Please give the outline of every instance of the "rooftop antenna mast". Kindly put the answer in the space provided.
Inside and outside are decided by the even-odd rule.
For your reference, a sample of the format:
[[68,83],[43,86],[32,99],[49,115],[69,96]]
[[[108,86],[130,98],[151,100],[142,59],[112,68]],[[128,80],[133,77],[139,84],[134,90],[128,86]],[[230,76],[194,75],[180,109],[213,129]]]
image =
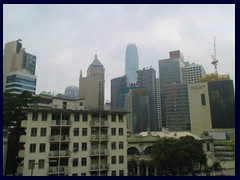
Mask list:
[[215,73],[218,74],[217,67],[218,59],[217,61],[216,54],[216,46],[215,42],[216,38],[214,35],[214,55],[212,55],[212,62],[211,63],[213,64],[215,69]]

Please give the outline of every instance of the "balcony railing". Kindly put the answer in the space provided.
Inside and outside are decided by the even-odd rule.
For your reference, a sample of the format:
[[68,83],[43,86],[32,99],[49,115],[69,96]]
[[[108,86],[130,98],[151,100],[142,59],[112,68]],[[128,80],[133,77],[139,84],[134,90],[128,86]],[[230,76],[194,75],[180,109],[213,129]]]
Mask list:
[[71,139],[69,135],[50,135],[49,137],[49,141],[58,142],[61,140],[62,141],[70,141]]
[[69,126],[73,123],[69,120],[52,120],[51,122],[51,126],[61,126],[59,125],[65,126]]
[[106,126],[104,127],[109,126],[109,122],[105,120],[99,121],[101,120],[91,120],[90,122],[90,126],[93,127]]
[[109,170],[109,164],[99,164],[101,165],[97,164],[91,164],[90,167],[90,171],[94,171],[105,170]]
[[70,151],[66,150],[62,150],[60,151],[50,151],[49,153],[49,157],[60,157],[58,156],[63,157],[68,157],[70,155]]
[[109,155],[109,150],[107,149],[101,149],[100,151],[97,149],[91,149],[90,152],[90,156],[94,156],[105,155]]
[[67,166],[60,166],[58,167],[49,167],[48,170],[48,174],[55,174],[59,172],[60,173],[68,173],[69,169],[69,167]]
[[90,138],[91,141],[101,141],[99,140],[104,141],[108,141],[109,139],[109,135],[99,135],[101,136],[97,135],[91,135]]

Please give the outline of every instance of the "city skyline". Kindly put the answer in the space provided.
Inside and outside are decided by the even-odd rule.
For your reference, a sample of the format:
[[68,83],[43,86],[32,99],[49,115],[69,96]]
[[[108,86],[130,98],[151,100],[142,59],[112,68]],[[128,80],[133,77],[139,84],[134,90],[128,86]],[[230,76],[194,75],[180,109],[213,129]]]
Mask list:
[[[36,74],[38,79],[37,86],[37,93],[44,91],[63,93],[66,87],[74,85],[78,87],[79,72],[81,68],[85,73],[90,63],[91,63],[96,51],[99,59],[105,68],[105,100],[110,100],[110,93],[111,79],[124,75],[125,59],[125,51],[128,43],[135,43],[138,49],[139,61],[139,69],[152,66],[158,73],[158,60],[167,58],[170,51],[179,50],[184,54],[185,61],[202,65],[207,73],[214,73],[214,66],[211,64],[213,52],[213,39],[216,35],[216,45],[218,64],[218,74],[229,74],[235,85],[235,5],[166,5],[100,5],[9,5],[3,5],[3,48],[6,43],[20,38],[27,52],[31,52],[38,57],[36,68]],[[84,72],[82,76],[87,76]],[[159,76],[157,72],[156,77]]]

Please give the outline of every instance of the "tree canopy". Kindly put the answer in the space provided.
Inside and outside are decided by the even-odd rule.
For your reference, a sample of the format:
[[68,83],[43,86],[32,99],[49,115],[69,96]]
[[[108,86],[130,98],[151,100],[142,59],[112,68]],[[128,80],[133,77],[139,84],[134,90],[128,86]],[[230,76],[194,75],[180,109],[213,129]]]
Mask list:
[[205,164],[207,160],[203,150],[202,143],[191,136],[188,136],[184,137],[179,138],[181,139],[169,138],[161,138],[158,142],[153,145],[152,152],[152,157],[154,165],[157,167],[158,174],[161,175],[165,174],[166,175],[175,175],[183,173],[189,173],[193,171],[193,168],[194,164],[199,163],[200,167]]

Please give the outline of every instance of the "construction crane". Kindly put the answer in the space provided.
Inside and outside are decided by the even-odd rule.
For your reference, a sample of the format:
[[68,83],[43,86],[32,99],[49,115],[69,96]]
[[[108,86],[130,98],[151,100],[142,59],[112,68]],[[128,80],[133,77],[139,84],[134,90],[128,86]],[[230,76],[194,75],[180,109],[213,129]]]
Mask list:
[[212,56],[212,62],[210,62],[214,65],[215,71],[215,73],[218,74],[217,67],[218,59],[217,61],[216,54],[216,46],[215,42],[216,38],[214,35],[214,54]]

